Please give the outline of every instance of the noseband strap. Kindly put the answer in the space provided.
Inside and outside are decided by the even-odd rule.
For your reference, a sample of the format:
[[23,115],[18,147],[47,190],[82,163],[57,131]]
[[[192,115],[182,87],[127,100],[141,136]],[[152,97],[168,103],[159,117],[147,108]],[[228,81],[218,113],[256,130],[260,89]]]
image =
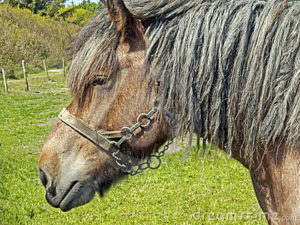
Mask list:
[[114,142],[111,141],[107,138],[121,138],[122,136],[121,132],[119,131],[110,131],[101,133],[96,131],[89,127],[85,122],[78,118],[74,116],[65,108],[60,112],[60,113],[58,117],[60,120],[73,129],[92,142],[97,146],[104,150],[110,152],[114,146]]

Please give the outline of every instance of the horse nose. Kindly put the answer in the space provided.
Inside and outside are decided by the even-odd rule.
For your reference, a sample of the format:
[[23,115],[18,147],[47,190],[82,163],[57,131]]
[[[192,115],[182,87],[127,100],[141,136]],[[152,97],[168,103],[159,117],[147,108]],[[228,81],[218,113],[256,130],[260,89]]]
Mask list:
[[51,176],[45,171],[46,170],[40,167],[39,170],[39,175],[41,182],[46,189],[47,189],[49,185],[51,182]]
[[49,173],[47,172],[45,168],[40,167],[39,170],[39,175],[41,182],[45,188],[46,190],[46,195],[45,195],[47,202],[51,205],[56,208],[59,207],[59,200],[56,192],[56,188],[53,184],[53,180]]
[[47,182],[48,184],[49,179],[46,174],[42,168],[39,168],[39,175],[41,182],[46,189],[47,186]]
[[45,188],[48,193],[52,196],[55,196],[56,194],[56,190],[54,186],[53,185],[52,179],[50,175],[45,169],[40,167],[39,170],[39,175],[41,182]]

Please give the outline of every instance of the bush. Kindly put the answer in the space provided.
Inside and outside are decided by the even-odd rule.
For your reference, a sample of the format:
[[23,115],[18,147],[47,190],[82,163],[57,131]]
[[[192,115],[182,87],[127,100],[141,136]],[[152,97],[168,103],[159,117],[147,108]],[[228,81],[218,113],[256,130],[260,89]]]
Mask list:
[[77,6],[69,6],[66,8],[61,8],[58,12],[58,16],[57,14],[56,18],[63,18],[64,21],[77,25],[81,27],[91,19],[95,14],[96,13],[89,10],[81,8],[80,8]]
[[42,68],[42,60],[46,59],[49,67],[54,67],[60,65],[62,57],[67,57],[66,50],[68,48],[70,41],[80,29],[79,26],[62,21],[58,21],[32,13],[30,10],[26,9],[13,8],[5,4],[0,4],[0,67],[4,67],[9,75],[15,71],[21,69],[21,60],[26,60],[27,64],[36,69]]

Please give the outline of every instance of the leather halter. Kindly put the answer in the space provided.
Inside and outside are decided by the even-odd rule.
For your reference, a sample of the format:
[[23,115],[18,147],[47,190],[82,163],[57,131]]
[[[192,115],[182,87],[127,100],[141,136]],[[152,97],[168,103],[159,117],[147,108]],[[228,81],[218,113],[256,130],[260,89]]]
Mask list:
[[[173,140],[169,140],[163,151],[159,152],[159,155],[150,155],[147,161],[141,164],[137,165],[133,161],[132,159],[128,159],[128,155],[123,154],[120,150],[120,147],[122,143],[130,139],[133,135],[133,133],[136,129],[141,128],[143,129],[149,127],[152,121],[152,116],[158,111],[156,107],[153,107],[151,111],[147,114],[143,113],[138,116],[136,124],[131,127],[124,127],[117,131],[108,131],[100,132],[93,129],[85,122],[78,118],[73,115],[65,108],[61,111],[58,117],[62,122],[73,129],[81,135],[89,140],[98,147],[98,149],[104,152],[113,158],[115,162],[120,168],[124,173],[128,174],[135,175],[139,173],[148,168],[152,169],[156,169],[160,166],[161,162],[160,158],[169,147]],[[152,157],[159,160],[159,164],[156,166],[151,165],[151,161]],[[160,81],[155,81],[155,89],[156,95],[159,91]],[[172,113],[168,112],[167,115],[169,118],[169,125],[171,126]],[[132,170],[133,166],[137,166],[137,170]],[[147,123],[145,125],[144,120],[147,119]]]
[[[86,123],[82,120],[78,118],[73,115],[65,108],[61,111],[58,117],[62,122],[70,127],[89,140],[94,144],[101,150],[108,154],[114,158],[116,163],[120,166],[123,172],[128,173],[130,167],[135,166],[130,162],[122,162],[120,154],[119,156],[120,150],[120,145],[131,137],[134,131],[139,127],[144,128],[149,126],[151,122],[151,117],[157,112],[157,108],[155,107],[147,114],[143,113],[139,115],[137,119],[137,123],[130,127],[124,127],[119,131],[110,131],[100,132],[93,129]],[[148,123],[143,125],[142,121],[144,119],[148,119]],[[109,139],[119,139],[117,142]]]
[[117,138],[121,138],[123,136],[120,131],[111,131],[101,133],[101,132],[96,131],[89,127],[89,125],[87,124],[82,120],[74,116],[65,108],[60,112],[58,118],[67,125],[75,130],[83,136],[89,140],[102,149],[107,150],[105,151],[110,151],[113,146],[114,145],[112,141],[109,141],[109,139]]

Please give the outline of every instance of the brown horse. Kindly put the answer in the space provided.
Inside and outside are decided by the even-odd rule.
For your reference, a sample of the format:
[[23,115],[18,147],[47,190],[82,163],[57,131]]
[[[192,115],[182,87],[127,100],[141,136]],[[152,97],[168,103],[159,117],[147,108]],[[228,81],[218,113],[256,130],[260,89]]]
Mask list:
[[[300,8],[299,2],[242,0],[234,1],[213,1],[209,2],[176,0],[140,1],[129,1],[126,6],[122,0],[106,0],[106,7],[85,26],[74,41],[72,49],[73,59],[69,79],[69,85],[75,96],[72,102],[59,116],[60,120],[53,128],[46,140],[39,159],[40,178],[46,190],[46,198],[50,205],[66,211],[89,202],[97,191],[101,194],[108,189],[111,183],[127,174],[137,172],[132,169],[141,159],[149,158],[165,142],[172,137],[190,132],[218,146],[249,169],[258,200],[269,224],[300,224],[300,195],[299,186],[300,174],[298,170],[300,161]],[[147,163],[138,167],[140,172]]]

